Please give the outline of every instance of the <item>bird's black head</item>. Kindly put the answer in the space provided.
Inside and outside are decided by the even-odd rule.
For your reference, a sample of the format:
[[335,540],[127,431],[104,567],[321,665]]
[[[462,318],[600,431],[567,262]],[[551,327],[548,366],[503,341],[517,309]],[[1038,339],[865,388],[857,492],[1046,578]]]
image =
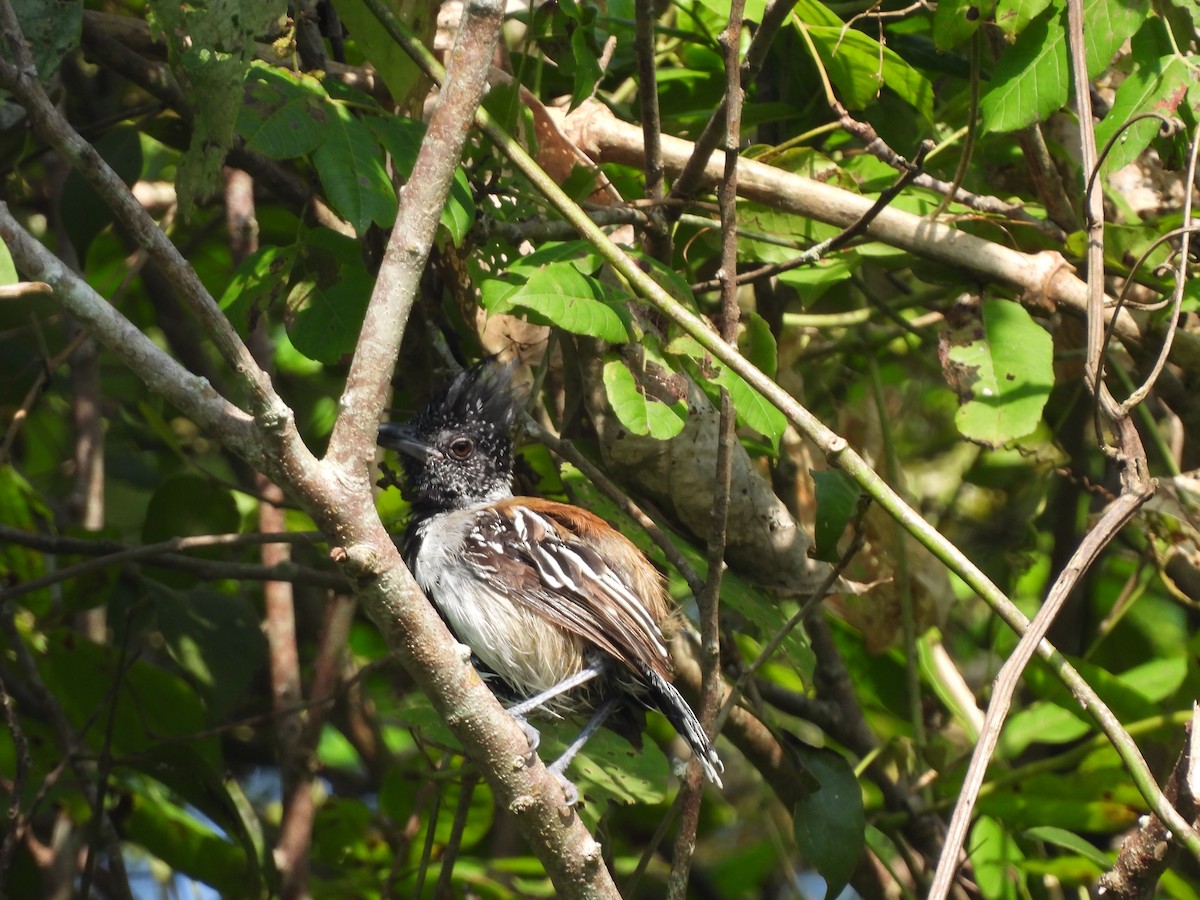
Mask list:
[[523,402],[513,384],[513,368],[488,358],[464,371],[438,393],[407,424],[385,423],[379,427],[378,444],[400,452],[405,476],[406,495],[417,508],[434,511],[465,508],[481,502],[498,500],[511,495],[512,467],[512,429]]

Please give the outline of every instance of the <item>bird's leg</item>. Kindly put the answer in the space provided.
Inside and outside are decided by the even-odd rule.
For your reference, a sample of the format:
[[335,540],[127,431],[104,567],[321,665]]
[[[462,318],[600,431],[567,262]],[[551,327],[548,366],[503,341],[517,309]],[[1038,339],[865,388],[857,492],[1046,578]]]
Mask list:
[[540,732],[526,720],[526,715],[555,697],[587,682],[602,674],[605,668],[605,664],[597,662],[589,665],[550,688],[534,696],[512,706],[507,710],[521,726],[529,742],[531,758],[540,743]]
[[619,698],[614,697],[606,700],[601,704],[575,740],[568,746],[560,757],[548,766],[548,770],[558,779],[564,790],[567,804],[572,807],[578,802],[579,796],[578,788],[564,775],[565,770],[594,733],[601,727],[620,702]]
[[597,662],[588,665],[575,674],[542,692],[508,708],[508,713],[521,720],[530,712],[542,706],[555,697],[587,682],[602,674],[605,670],[605,664]]

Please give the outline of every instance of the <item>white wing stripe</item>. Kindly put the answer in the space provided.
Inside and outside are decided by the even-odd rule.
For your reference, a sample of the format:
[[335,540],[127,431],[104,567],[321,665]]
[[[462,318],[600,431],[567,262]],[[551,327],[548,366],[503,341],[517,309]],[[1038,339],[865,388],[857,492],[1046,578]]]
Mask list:
[[555,542],[552,550],[573,561],[590,581],[604,589],[605,593],[622,607],[651,639],[662,656],[667,657],[667,651],[661,640],[661,632],[643,603],[618,579],[607,569],[599,573],[578,553],[565,543]]

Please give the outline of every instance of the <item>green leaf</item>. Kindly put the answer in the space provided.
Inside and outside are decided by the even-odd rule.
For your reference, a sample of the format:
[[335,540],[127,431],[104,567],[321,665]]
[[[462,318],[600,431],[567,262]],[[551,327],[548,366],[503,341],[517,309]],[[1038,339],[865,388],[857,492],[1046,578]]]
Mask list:
[[991,86],[979,101],[984,132],[1018,130],[1043,119],[1066,103],[1071,79],[1062,29],[1059,22],[1060,9],[1055,7],[1038,16],[1020,35],[1014,45],[1004,52],[993,74]]
[[570,40],[574,70],[573,86],[571,98],[570,109],[574,109],[593,95],[603,75],[599,62],[599,54],[593,29],[581,25],[571,29]]
[[327,365],[335,364],[355,348],[374,284],[370,275],[362,270],[346,270],[342,279],[324,288],[311,281],[299,282],[289,295],[287,303],[289,312],[287,323],[288,334],[295,348],[307,357]]
[[1015,711],[1008,717],[1002,733],[998,752],[1002,758],[1014,759],[1033,744],[1059,745],[1076,741],[1093,730],[1091,724],[1072,711],[1047,701],[1034,701]]
[[775,448],[787,425],[787,419],[780,411],[733,370],[711,357],[701,344],[689,335],[683,335],[672,340],[666,349],[668,353],[685,356],[696,362],[695,376],[698,382],[708,391],[714,386],[728,391],[740,422],[768,438]]
[[842,756],[830,750],[814,748],[800,744],[792,746],[803,765],[819,785],[806,799],[798,803],[793,812],[793,826],[798,848],[807,862],[814,866],[826,881],[826,898],[836,898],[849,881],[864,852],[866,823],[861,789],[852,769]]
[[[116,648],[92,643],[71,631],[56,631],[45,634],[43,654],[37,660],[44,680],[74,726],[82,731],[85,723],[93,724],[84,734],[85,745],[98,752],[108,739],[106,733],[111,732],[111,752],[116,758],[135,757],[164,745],[164,737],[192,737],[205,726],[202,704],[194,689],[179,677],[147,661],[123,659]],[[190,752],[214,764],[220,755],[216,738],[189,740]],[[114,705],[114,691],[120,692]]]
[[1111,868],[1112,860],[1091,843],[1073,832],[1053,826],[1039,826],[1025,830],[1024,835],[1028,838],[1049,843],[1072,851],[1096,864],[1102,871]]
[[396,116],[372,116],[365,117],[364,122],[376,136],[390,155],[397,172],[406,178],[410,175],[419,153],[426,130],[423,123],[413,119]]
[[787,420],[783,413],[751,386],[738,374],[728,367],[721,367],[714,382],[727,389],[738,415],[743,423],[770,440],[773,447],[777,449],[779,441],[787,427]]
[[238,111],[237,130],[245,140],[247,149],[280,160],[304,156],[315,150],[327,137],[327,122],[335,113],[320,82],[311,76],[257,63],[247,74],[245,100]]
[[[11,464],[0,465],[0,521],[12,527],[31,532],[40,530],[38,522],[53,521],[53,515],[29,482]],[[46,558],[43,554],[9,541],[0,542],[0,574],[16,583],[44,575]],[[22,602],[26,603],[30,599],[26,597]]]
[[[78,254],[86,257],[93,242],[114,220],[110,208],[83,175],[72,168],[63,185],[63,196],[69,198],[70,214],[64,217],[64,225]],[[136,128],[122,125],[109,130],[95,141],[93,147],[126,185],[131,186],[140,178],[144,162],[140,138]]]
[[978,819],[972,829],[967,848],[980,890],[981,895],[992,900],[1017,900],[1024,895],[1018,889],[1022,883],[1015,869],[1024,857],[1012,836],[995,819],[984,816]]
[[[1001,58],[993,74],[991,87],[981,100],[980,107],[984,130],[989,132],[1018,130],[1042,119],[1066,104],[1072,81],[1066,39],[1066,10],[1059,1],[1033,20]],[[1143,23],[1149,0],[1138,0],[1128,3],[1117,0],[1084,0],[1084,19],[1088,24],[1086,47],[1087,75],[1093,78],[1106,67],[1120,47]]]
[[1135,822],[1144,803],[1135,786],[1124,777],[1118,764],[1091,769],[1032,775],[981,796],[977,804],[981,815],[995,817],[1013,829],[1050,825],[1073,831],[1112,833],[1128,828]]
[[203,755],[196,750],[216,741],[210,738],[202,742],[171,740],[158,742],[128,760],[130,766],[167,788],[174,797],[195,808],[236,841],[242,852],[239,857],[222,850],[222,857],[228,862],[241,861],[241,866],[228,875],[239,874],[251,883],[257,883],[261,877],[260,861],[264,859],[264,843],[259,819],[235,780],[225,775],[216,755]]
[[1186,656],[1178,655],[1149,660],[1118,675],[1117,680],[1124,685],[1132,689],[1150,703],[1161,703],[1181,688],[1188,673],[1188,662]]
[[383,165],[379,145],[369,128],[351,114],[345,106],[335,103],[326,138],[315,151],[313,160],[331,206],[354,227],[360,236],[372,222],[388,228],[394,223],[397,210],[397,198]]
[[768,323],[761,315],[752,311],[743,311],[740,320],[739,350],[748,361],[769,377],[774,378],[776,373],[778,354],[776,341]]
[[0,239],[0,286],[6,286],[18,283],[20,279],[13,260],[6,244]]
[[539,247],[531,253],[519,256],[510,263],[510,271],[537,270],[549,267],[559,263],[567,263],[583,274],[593,275],[598,271],[604,260],[591,243],[583,240],[572,240],[559,242],[548,242]]
[[604,364],[603,378],[609,402],[621,423],[633,433],[639,435],[648,435],[657,440],[668,440],[681,433],[686,419],[686,404],[682,401],[674,405],[669,405],[644,393],[622,359],[611,355]]
[[795,5],[792,20],[795,25],[801,23],[812,26],[822,26],[832,28],[844,27],[843,20],[819,0],[799,0]]
[[475,221],[477,210],[470,184],[464,171],[459,166],[455,171],[446,204],[441,216],[441,223],[449,233],[455,246],[461,246]]
[[1030,22],[1044,11],[1054,0],[997,0],[995,13],[996,23],[1007,36],[1012,37],[1022,32]]
[[142,847],[173,870],[212,887],[225,897],[244,897],[257,896],[264,890],[256,862],[243,848],[226,840],[192,814],[177,805],[178,801],[151,783],[144,782],[131,787],[121,820],[123,838]]
[[[610,799],[625,804],[658,804],[664,802],[670,766],[663,752],[653,741],[643,739],[641,748],[637,749],[615,732],[601,732],[596,734],[572,764],[569,774],[580,790],[581,797],[599,813],[604,811],[606,803]],[[551,740],[543,752],[546,759],[555,758],[561,745],[558,740]],[[571,738],[575,736],[578,726],[571,722],[572,727],[566,730]]]
[[561,263],[533,270],[526,281],[488,306],[489,311],[500,313],[519,308],[529,313],[532,321],[555,326],[570,332],[599,338],[611,343],[625,343],[628,339],[626,320],[629,314],[614,302],[604,302],[618,299],[595,279],[579,272],[573,265]]
[[286,297],[292,271],[301,248],[294,244],[283,247],[265,246],[251,254],[236,269],[219,301],[220,306],[244,339],[249,333],[260,315]]
[[[1195,76],[1188,62],[1173,53],[1151,59],[1143,52],[1138,39],[1148,29],[1144,28],[1133,41],[1135,66],[1118,89],[1111,108],[1096,128],[1096,146],[1103,149],[1112,139],[1122,125],[1139,114],[1154,113],[1170,117],[1176,112]],[[1137,159],[1159,132],[1161,121],[1150,118],[1138,122],[1123,130],[1103,162],[1102,176],[1117,171]]]
[[[452,839],[456,829],[460,829],[460,846],[470,848],[486,837],[494,823],[497,803],[486,787],[475,781],[470,799],[470,810],[465,823],[447,815],[433,817],[431,822],[427,817],[411,843],[414,852],[413,860],[419,859],[420,849],[428,838],[428,831],[432,826],[434,844],[444,846]],[[385,776],[380,798],[381,808],[386,809],[395,821],[404,821],[421,800],[418,791],[423,784],[413,782],[400,767],[389,767]],[[441,803],[444,809],[454,809],[461,801],[463,784],[455,779],[442,787]],[[384,792],[387,792],[387,806],[384,806]]]
[[943,370],[948,382],[958,393],[962,404],[955,417],[956,424],[965,438],[990,446],[998,446],[1031,434],[1037,426],[1054,380],[1052,365],[1052,342],[1048,333],[1032,319],[1025,309],[1013,301],[993,299],[984,301],[977,307],[960,307],[946,319],[951,328],[943,335]]
[[991,20],[996,6],[996,0],[943,0],[938,4],[934,13],[933,26],[933,35],[936,48],[940,51],[947,51],[962,44],[977,31],[981,23]]
[[[235,533],[239,530],[240,518],[235,501],[229,491],[215,486],[211,479],[193,473],[182,473],[168,478],[160,483],[150,500],[142,531],[142,542],[150,544],[181,536]],[[213,553],[211,549],[196,553]],[[215,552],[224,553],[218,547]]]
[[812,470],[815,489],[816,507],[814,527],[814,544],[812,554],[815,559],[827,562],[835,562],[839,559],[838,542],[856,510],[861,491],[857,483],[841,470]]
[[[760,22],[766,6],[766,0],[746,0],[743,16],[746,21],[753,22]],[[701,4],[718,16],[728,20],[731,9],[731,0],[698,0]]]
[[62,60],[79,46],[84,8],[83,0],[14,0],[12,5],[27,45],[32,54],[38,77],[44,83],[49,83],[58,70]]
[[862,110],[872,103],[885,85],[916,110],[928,121],[932,121],[933,90],[928,80],[896,53],[864,33],[846,27],[840,23],[836,27],[804,26],[839,96],[849,109]]
[[218,721],[242,702],[252,679],[266,663],[266,645],[258,616],[246,597],[219,593],[202,588],[182,593],[159,587],[152,590],[158,624],[169,652],[177,664],[188,673],[208,701],[210,719]]
[[[365,121],[392,157],[394,167],[405,179],[409,178],[416,161],[425,132],[425,125],[419,121],[393,116],[386,117],[370,116]],[[460,245],[474,222],[477,213],[473,194],[465,173],[460,166],[455,169],[454,178],[440,222],[446,228],[455,244]]]
[[[347,27],[359,49],[381,76],[397,106],[410,113],[413,98],[423,97],[428,90],[429,83],[417,65],[396,41],[381,27],[378,19],[363,0],[335,0],[333,5],[343,25]],[[389,5],[389,9],[403,22],[419,41],[430,47],[436,30],[437,6],[422,0],[397,0]]]

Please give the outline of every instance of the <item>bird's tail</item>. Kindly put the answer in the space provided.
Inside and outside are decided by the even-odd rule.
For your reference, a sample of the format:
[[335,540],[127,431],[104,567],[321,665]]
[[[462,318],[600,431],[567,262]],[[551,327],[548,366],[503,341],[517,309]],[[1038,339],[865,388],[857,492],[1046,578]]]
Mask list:
[[720,775],[725,769],[714,747],[691,708],[672,683],[648,666],[642,674],[650,690],[651,704],[662,712],[681,737],[686,741],[701,764],[708,779],[718,787],[723,787]]

